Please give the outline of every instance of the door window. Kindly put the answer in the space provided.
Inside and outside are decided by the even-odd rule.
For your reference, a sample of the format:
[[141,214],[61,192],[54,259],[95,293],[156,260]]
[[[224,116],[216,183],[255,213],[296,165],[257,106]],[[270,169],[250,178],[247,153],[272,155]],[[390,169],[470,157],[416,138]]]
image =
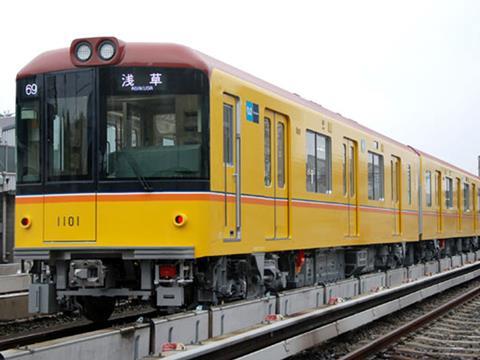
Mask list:
[[224,133],[224,144],[223,148],[224,152],[224,163],[228,165],[233,165],[233,107],[228,104],[224,104],[223,111],[224,117],[223,115]]
[[284,124],[279,122],[277,125],[277,175],[278,187],[283,188],[285,184],[285,133]]

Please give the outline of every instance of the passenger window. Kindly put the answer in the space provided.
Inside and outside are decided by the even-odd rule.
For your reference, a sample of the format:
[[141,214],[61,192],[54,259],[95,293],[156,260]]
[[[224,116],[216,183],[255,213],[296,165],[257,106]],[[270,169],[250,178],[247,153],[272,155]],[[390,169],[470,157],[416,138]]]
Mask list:
[[383,156],[369,151],[368,154],[368,198],[371,200],[384,200],[384,167]]
[[477,208],[479,214],[480,212],[480,187],[479,189],[477,185]]
[[269,118],[265,118],[264,121],[264,162],[265,170],[264,168],[265,176],[264,181],[266,186],[270,186],[271,184],[271,121]]
[[465,183],[464,184],[464,209],[465,211],[469,211],[470,209],[470,188],[469,184]]
[[285,134],[284,124],[279,122],[277,125],[277,173],[278,171],[277,178],[279,187],[284,187],[285,183],[285,137],[284,132]]
[[411,169],[411,165],[407,165],[407,190],[408,204],[411,205],[412,203],[412,184]]
[[[321,193],[331,193],[331,141],[329,137],[307,130],[307,161],[306,165],[307,191]],[[346,175],[344,171],[344,192],[346,195]],[[344,158],[344,162],[346,159],[346,151],[345,149]]]
[[347,193],[347,179],[346,168],[347,164],[346,163],[347,159],[347,155],[346,144],[343,144],[343,157],[342,161],[343,161],[342,165],[342,169],[343,187],[343,193],[346,197]]
[[453,181],[452,179],[447,177],[446,179],[445,188],[446,206],[448,209],[453,207]]
[[431,175],[431,171],[426,171],[425,180],[425,189],[426,205],[429,207],[433,206],[432,205],[432,190]]
[[224,157],[224,163],[229,165],[233,165],[233,106],[224,103],[223,112],[224,141],[223,145]]

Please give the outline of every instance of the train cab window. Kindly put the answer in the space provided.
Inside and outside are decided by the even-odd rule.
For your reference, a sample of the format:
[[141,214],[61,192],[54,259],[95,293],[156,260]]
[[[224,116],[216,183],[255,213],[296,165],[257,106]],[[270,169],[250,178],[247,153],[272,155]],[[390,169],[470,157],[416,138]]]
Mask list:
[[369,151],[368,154],[368,198],[371,200],[384,200],[384,165],[383,156]]
[[264,120],[264,171],[265,175],[264,176],[264,180],[265,186],[271,186],[271,120],[267,116]]
[[234,144],[233,137],[233,107],[228,104],[223,104],[223,129],[224,135],[223,137],[224,141],[223,145],[224,161],[225,164],[232,165],[233,163],[233,142]]
[[19,183],[34,183],[40,181],[40,129],[39,108],[39,104],[36,100],[19,105],[19,109],[17,112],[17,124],[16,122],[18,140],[17,138],[17,175]]
[[92,178],[92,144],[94,100],[93,93],[94,89],[93,70],[75,72],[52,75],[46,78],[47,110],[47,132],[48,140],[47,144],[48,158],[48,180],[54,181],[77,180],[87,180]]
[[445,186],[445,198],[446,208],[448,209],[453,208],[453,180],[450,178],[446,177]]
[[463,196],[464,194],[464,209],[465,211],[469,211],[470,209],[470,185],[466,183],[464,183]]
[[425,191],[426,203],[427,207],[431,207],[432,205],[432,182],[431,171],[426,171],[425,176]]
[[[331,140],[329,137],[307,130],[306,135],[307,154],[306,171],[306,187],[308,192],[327,193],[331,193]],[[345,153],[345,160],[347,155],[346,153]],[[347,176],[345,172],[343,176]],[[346,184],[344,188],[346,192]]]

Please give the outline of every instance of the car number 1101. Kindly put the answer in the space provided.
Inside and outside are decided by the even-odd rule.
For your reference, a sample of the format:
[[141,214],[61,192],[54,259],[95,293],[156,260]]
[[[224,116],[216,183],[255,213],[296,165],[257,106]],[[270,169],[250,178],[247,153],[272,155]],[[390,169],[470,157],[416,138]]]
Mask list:
[[57,226],[60,227],[79,227],[80,225],[80,216],[58,216],[57,219]]

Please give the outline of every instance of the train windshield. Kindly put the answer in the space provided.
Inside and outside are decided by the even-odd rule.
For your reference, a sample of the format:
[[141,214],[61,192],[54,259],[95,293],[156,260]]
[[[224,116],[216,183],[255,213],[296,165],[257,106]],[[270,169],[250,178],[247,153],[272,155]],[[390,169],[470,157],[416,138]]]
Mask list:
[[208,186],[209,170],[209,104],[208,77],[204,72],[194,69],[143,67],[103,67],[42,74],[19,80],[17,86],[17,163],[18,185],[25,184],[56,187],[54,191],[93,191],[97,186],[107,190],[116,189],[136,190],[140,182],[144,189],[187,189]]
[[196,179],[207,178],[208,164],[208,80],[202,72],[194,69],[144,68],[106,68],[101,70],[101,82],[102,102],[104,107],[100,127],[100,180],[127,179],[191,178]]
[[46,76],[47,149],[48,159],[47,179],[51,181],[92,180],[92,140],[94,100],[94,74],[92,70],[85,70]]

